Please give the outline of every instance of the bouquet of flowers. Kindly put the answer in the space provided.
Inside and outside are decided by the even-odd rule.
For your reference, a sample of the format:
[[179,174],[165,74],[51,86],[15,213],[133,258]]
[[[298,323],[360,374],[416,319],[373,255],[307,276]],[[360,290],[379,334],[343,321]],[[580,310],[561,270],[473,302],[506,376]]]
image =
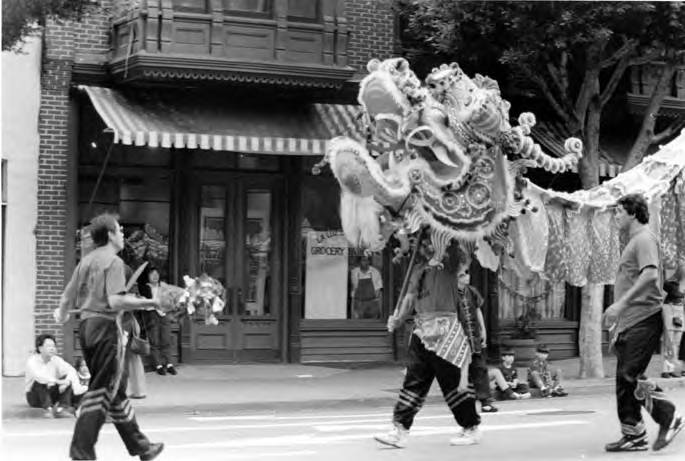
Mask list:
[[185,301],[189,296],[187,289],[165,283],[166,282],[160,282],[158,298],[160,305],[158,312],[162,315],[169,315],[177,320],[185,313]]
[[191,315],[197,312],[203,314],[206,325],[217,325],[218,321],[215,314],[222,311],[225,305],[222,298],[224,291],[222,284],[217,280],[204,273],[194,279],[186,275],[183,277],[186,288],[185,287],[186,296],[180,301],[185,305],[187,313]]

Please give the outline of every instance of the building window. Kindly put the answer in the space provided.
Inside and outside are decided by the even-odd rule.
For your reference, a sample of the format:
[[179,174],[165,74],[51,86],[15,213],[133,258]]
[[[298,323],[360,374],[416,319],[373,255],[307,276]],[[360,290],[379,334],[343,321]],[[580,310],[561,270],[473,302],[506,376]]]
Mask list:
[[342,231],[339,216],[339,186],[331,177],[308,177],[303,186],[303,197],[304,215],[301,225],[303,281],[304,287],[304,308],[301,315],[306,319],[338,319],[379,320],[384,318],[384,302],[385,282],[384,265],[385,253],[377,253],[367,255],[360,249],[350,246]]
[[239,13],[237,14],[266,15],[270,15],[272,10],[272,0],[223,0],[223,5],[224,11],[230,14]]
[[173,10],[176,11],[180,11],[200,13],[204,13],[208,11],[208,0],[172,0]]
[[319,9],[320,1],[316,0],[288,0],[288,19],[298,20],[315,21],[319,20]]

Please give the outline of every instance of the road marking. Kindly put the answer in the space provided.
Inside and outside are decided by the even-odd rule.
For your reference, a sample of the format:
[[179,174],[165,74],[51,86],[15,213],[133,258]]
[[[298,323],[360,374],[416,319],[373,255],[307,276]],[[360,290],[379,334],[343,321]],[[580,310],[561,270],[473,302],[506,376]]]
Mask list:
[[[219,448],[237,448],[278,446],[322,445],[339,442],[370,439],[372,434],[366,433],[322,437],[309,434],[271,437],[247,438],[232,440],[178,444],[169,444],[169,448],[178,449]],[[568,420],[564,421],[552,421],[546,422],[485,426],[481,428],[484,432],[497,431],[553,427],[573,425],[586,425],[590,422],[577,420]],[[452,434],[456,433],[456,427],[447,427],[430,426],[413,429],[411,433],[412,437],[421,436]]]
[[[146,433],[200,432],[220,431],[244,429],[270,429],[277,428],[343,426],[340,420],[341,416],[327,415],[332,421],[310,421],[314,419],[319,419],[324,415],[318,415],[309,421],[257,424],[235,424],[179,426],[145,428]],[[387,413],[368,414],[365,419],[345,419],[344,422],[348,425],[356,425],[363,424],[376,428],[375,422],[386,427],[390,424],[391,414]],[[73,434],[73,430],[63,429],[59,430],[48,430],[21,432],[12,432],[5,430],[4,435],[8,437],[60,436]],[[537,410],[516,410],[508,412],[500,412],[487,414],[489,419],[498,415],[543,415],[547,412],[559,410],[557,409],[539,409]],[[450,413],[441,415],[418,415],[416,421],[448,419],[453,419]],[[101,430],[101,434],[116,434],[115,428],[106,426]],[[303,417],[277,417],[271,419],[286,421],[290,419],[299,420]],[[354,416],[361,417],[365,415],[345,415],[345,418]],[[187,419],[195,420],[195,416]]]
[[[287,420],[305,420],[328,419],[353,418],[380,417],[389,417],[392,411],[384,411],[384,412],[360,414],[333,414],[321,415],[299,416],[252,415],[234,416],[192,416],[187,419],[199,422],[228,421],[239,420],[253,421],[268,420],[274,421]],[[559,408],[542,408],[544,409],[499,411],[495,413],[483,413],[487,416],[533,414],[561,411]],[[431,417],[419,413],[417,419]],[[452,417],[449,413],[446,417]]]

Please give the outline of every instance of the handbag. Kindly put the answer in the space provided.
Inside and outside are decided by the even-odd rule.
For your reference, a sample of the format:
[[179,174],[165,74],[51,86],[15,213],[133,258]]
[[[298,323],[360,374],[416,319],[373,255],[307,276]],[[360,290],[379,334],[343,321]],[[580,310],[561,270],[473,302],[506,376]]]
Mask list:
[[[132,315],[132,319],[134,323],[131,329],[131,333],[129,341],[130,343],[130,349],[132,353],[142,356],[146,356],[149,355],[151,350],[149,340],[141,337],[140,334],[140,327],[136,329],[134,324],[138,323]],[[146,330],[145,323],[143,320],[142,325],[143,330]],[[146,334],[147,337],[147,331]]]

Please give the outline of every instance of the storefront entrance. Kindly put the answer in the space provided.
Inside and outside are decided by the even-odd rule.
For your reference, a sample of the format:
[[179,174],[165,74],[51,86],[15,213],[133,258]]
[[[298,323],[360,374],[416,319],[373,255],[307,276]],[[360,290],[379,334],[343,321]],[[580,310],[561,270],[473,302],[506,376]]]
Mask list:
[[186,223],[178,223],[188,238],[186,245],[192,274],[206,273],[220,281],[225,288],[226,305],[218,315],[219,325],[205,325],[204,316],[197,313],[187,318],[184,327],[183,361],[241,362],[281,360],[281,327],[283,315],[282,293],[283,263],[283,185],[281,177],[274,175],[197,173],[191,182],[193,199],[189,203],[194,204]]

